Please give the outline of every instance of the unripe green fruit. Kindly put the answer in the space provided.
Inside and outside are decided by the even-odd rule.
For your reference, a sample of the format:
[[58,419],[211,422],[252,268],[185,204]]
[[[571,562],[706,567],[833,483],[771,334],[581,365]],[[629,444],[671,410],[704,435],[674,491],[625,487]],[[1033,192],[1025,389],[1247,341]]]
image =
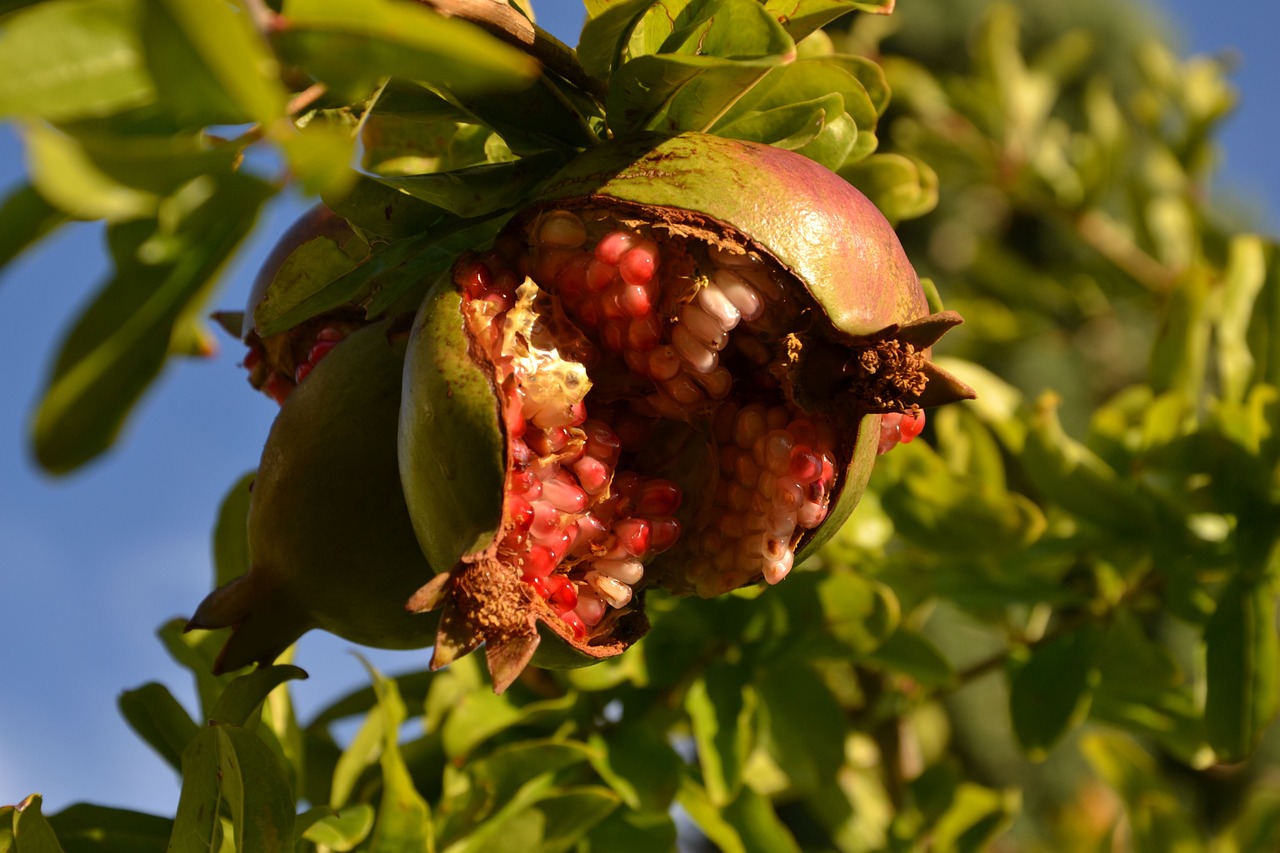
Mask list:
[[248,519],[250,572],[214,591],[198,607],[189,628],[233,628],[218,660],[217,671],[229,671],[254,663],[268,664],[309,629],[320,628],[361,645],[396,649],[424,647],[433,643],[437,627],[435,615],[414,615],[403,604],[433,574],[417,543],[401,491],[395,445],[405,338],[384,322],[358,330],[336,345],[285,401],[271,429],[254,483]]

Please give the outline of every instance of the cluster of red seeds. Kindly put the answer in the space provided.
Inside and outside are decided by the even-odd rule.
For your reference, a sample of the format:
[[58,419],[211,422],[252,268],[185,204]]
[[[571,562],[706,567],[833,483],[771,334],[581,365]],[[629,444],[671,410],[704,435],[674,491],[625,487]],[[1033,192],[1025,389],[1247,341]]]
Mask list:
[[335,326],[324,326],[316,334],[313,343],[302,359],[298,361],[291,375],[276,366],[267,363],[266,349],[262,342],[255,339],[250,345],[241,365],[250,373],[250,381],[278,403],[282,405],[293,390],[330,351],[348,334],[348,330]]
[[881,420],[878,453],[882,454],[887,452],[900,443],[907,444],[914,440],[924,429],[926,417],[924,411],[918,409],[902,413],[889,413],[882,415]]

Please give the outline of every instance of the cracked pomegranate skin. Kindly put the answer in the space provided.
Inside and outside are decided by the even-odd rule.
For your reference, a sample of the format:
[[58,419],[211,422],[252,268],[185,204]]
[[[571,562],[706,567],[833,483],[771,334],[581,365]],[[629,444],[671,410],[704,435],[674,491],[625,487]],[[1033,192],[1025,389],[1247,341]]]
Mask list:
[[972,395],[969,389],[930,364],[930,346],[959,316],[930,315],[922,288],[890,226],[869,201],[842,179],[801,155],[751,143],[689,133],[679,137],[598,146],[571,163],[485,254],[465,257],[427,298],[416,320],[406,361],[399,439],[401,477],[416,532],[429,561],[442,572],[410,604],[415,610],[443,609],[433,667],[484,644],[496,687],[503,688],[529,662],[546,666],[581,665],[618,654],[644,633],[643,594],[647,585],[711,596],[762,578],[774,584],[839,528],[862,494],[881,440],[880,417]]

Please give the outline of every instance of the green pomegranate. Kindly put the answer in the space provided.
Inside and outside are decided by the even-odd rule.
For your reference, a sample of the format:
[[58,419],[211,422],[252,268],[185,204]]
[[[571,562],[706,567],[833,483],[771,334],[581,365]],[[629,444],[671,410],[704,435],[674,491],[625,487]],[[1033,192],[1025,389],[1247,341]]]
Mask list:
[[618,654],[647,631],[642,600],[648,587],[711,597],[760,580],[777,584],[845,521],[862,494],[876,454],[919,431],[919,408],[971,396],[971,390],[930,363],[930,345],[961,318],[952,313],[929,314],[923,290],[890,225],[868,200],[839,177],[801,155],[758,144],[688,133],[674,138],[605,144],[584,154],[551,183],[540,200],[517,216],[490,250],[464,257],[426,299],[415,321],[405,366],[399,437],[400,472],[414,528],[428,560],[441,571],[410,603],[413,610],[442,612],[433,667],[484,644],[497,689],[503,689],[527,664],[572,667]]
[[189,628],[233,628],[217,662],[217,671],[229,671],[254,663],[268,664],[306,631],[318,627],[356,643],[383,648],[418,648],[434,642],[437,619],[408,612],[404,603],[433,574],[416,541],[400,486],[395,443],[406,332],[385,321],[353,332],[334,347],[287,397],[271,429],[254,482],[248,520],[250,571],[213,592],[202,602],[190,622]]

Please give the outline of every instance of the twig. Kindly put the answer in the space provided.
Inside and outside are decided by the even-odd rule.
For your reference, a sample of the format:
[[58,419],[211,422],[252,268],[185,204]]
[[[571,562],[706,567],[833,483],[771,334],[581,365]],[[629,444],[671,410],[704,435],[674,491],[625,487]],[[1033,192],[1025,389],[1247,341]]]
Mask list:
[[522,49],[548,69],[602,102],[607,94],[607,87],[604,82],[588,75],[579,63],[574,51],[500,0],[417,0],[445,17],[454,17],[473,23],[505,42]]

